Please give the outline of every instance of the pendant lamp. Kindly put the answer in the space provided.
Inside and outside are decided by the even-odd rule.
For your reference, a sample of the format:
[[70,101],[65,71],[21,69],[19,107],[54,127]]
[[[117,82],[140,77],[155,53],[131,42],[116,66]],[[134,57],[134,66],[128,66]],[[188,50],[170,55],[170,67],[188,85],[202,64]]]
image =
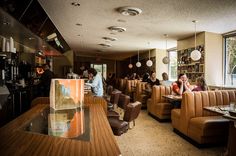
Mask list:
[[131,70],[133,67],[133,65],[131,63],[131,56],[130,59],[130,64],[128,66]]
[[141,67],[141,62],[139,62],[139,50],[138,53],[138,63],[137,61],[136,65],[138,68]]
[[[146,63],[147,66],[150,67],[151,67],[153,63],[150,59],[150,48],[149,51],[149,59]],[[149,42],[148,43],[150,46]]]
[[199,21],[193,20],[195,21],[191,21],[195,24],[195,50],[192,51],[190,55],[191,59],[194,61],[196,61],[200,59],[201,57],[201,52],[200,51],[196,49],[196,23]]
[[167,45],[167,38],[168,36],[169,35],[165,34],[164,35],[166,39],[166,52],[167,56],[165,56],[162,60],[162,61],[164,64],[168,64],[170,61],[169,56],[168,58]]

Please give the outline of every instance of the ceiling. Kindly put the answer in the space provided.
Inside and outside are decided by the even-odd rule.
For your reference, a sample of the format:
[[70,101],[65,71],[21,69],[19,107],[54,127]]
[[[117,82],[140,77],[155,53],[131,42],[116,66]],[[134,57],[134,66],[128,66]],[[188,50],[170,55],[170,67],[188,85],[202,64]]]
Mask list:
[[[153,48],[164,49],[166,48],[166,40],[163,34],[169,34],[167,48],[171,48],[177,46],[177,40],[192,36],[194,33],[194,27],[193,20],[198,20],[197,27],[197,32],[207,31],[221,34],[231,31],[236,30],[236,0],[147,0],[73,0],[39,0],[39,2],[65,40],[72,50],[81,53],[89,55],[94,55],[94,53],[111,57],[117,56],[113,54],[121,55],[128,52],[136,55],[138,50],[142,51]],[[117,11],[118,7],[130,6],[139,8],[143,11],[140,15],[134,16],[124,16]],[[128,31],[117,33],[113,33],[107,28],[111,26],[116,26],[125,27]],[[117,41],[107,41],[102,38],[104,37],[114,37],[118,39]],[[107,43],[113,45],[110,47],[103,47],[98,44]],[[78,2],[81,6],[74,6],[70,4],[73,2]],[[82,25],[80,26],[76,25],[77,23]]]

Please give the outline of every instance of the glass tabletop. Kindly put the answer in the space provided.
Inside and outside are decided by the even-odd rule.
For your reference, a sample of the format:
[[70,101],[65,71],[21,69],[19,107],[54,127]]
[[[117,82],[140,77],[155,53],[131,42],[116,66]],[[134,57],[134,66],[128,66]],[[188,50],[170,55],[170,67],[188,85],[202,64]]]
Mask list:
[[60,137],[64,138],[81,140],[88,141],[90,140],[90,136],[89,111],[89,107],[85,106],[81,108],[80,107],[71,109],[57,110],[52,109],[54,108],[48,107],[46,108],[29,122],[25,125],[23,126],[23,130],[29,132],[42,134],[51,136]]

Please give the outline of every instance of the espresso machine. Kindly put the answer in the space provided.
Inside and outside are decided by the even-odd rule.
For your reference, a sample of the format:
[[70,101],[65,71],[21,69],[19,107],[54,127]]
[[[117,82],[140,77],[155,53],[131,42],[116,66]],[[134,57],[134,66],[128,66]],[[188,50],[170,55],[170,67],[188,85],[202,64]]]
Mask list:
[[0,54],[0,86],[6,85],[5,84],[5,80],[6,80],[5,76],[6,72],[5,74],[6,65],[6,61],[7,57],[6,59],[6,54]]

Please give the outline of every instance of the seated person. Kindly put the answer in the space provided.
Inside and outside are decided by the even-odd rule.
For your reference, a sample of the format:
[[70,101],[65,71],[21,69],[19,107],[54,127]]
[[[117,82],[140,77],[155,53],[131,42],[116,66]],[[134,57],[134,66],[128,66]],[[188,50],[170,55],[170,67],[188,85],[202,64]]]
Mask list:
[[196,81],[197,82],[196,87],[191,91],[206,91],[207,89],[207,85],[205,79],[202,77],[198,77]]
[[139,80],[140,79],[139,75],[138,75],[135,73],[133,73],[130,78],[130,80],[135,80],[135,79]]
[[189,92],[191,91],[189,81],[188,83],[188,79],[186,75],[187,74],[179,74],[178,79],[176,82],[172,83],[172,90],[175,95],[182,95],[185,91],[189,91]]
[[172,82],[173,81],[169,81],[169,78],[167,73],[165,72],[163,72],[162,75],[163,80],[161,81],[161,85],[167,86],[171,86]]
[[114,86],[115,84],[115,73],[112,74],[110,73],[106,81],[108,87],[109,85]]
[[[186,75],[187,74],[179,74],[178,79],[176,82],[172,83],[172,90],[174,95],[178,95],[183,96],[181,95],[185,92],[191,92],[190,85],[188,81],[188,79]],[[180,108],[181,104],[181,102],[179,101],[175,101],[171,103],[173,104],[175,108]]]
[[87,83],[85,84],[92,87],[92,89],[93,93],[97,96],[103,96],[103,81],[102,76],[98,73],[97,72],[94,68],[90,68],[88,71],[89,82],[90,82],[92,83]]
[[152,87],[155,85],[160,85],[160,81],[156,78],[156,73],[152,71],[150,77],[147,81],[147,89],[151,91]]
[[142,82],[147,82],[149,78],[149,73],[146,73],[143,75]]
[[75,73],[74,74],[72,68],[70,68],[69,71],[69,73],[67,73],[67,79],[79,79],[79,75]]

